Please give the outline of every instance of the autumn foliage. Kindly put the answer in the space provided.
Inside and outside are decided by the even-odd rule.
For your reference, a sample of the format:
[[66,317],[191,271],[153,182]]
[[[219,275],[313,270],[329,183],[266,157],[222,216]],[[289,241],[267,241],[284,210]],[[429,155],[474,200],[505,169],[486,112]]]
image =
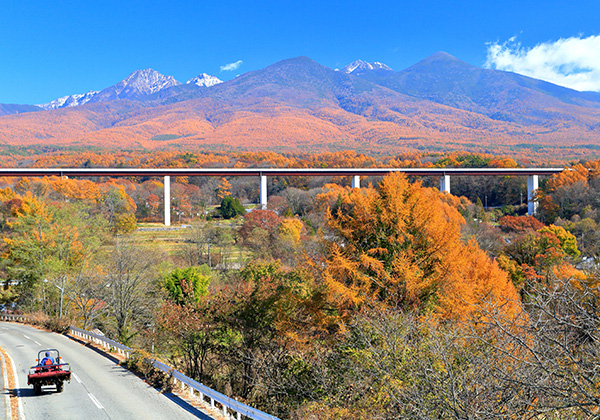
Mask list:
[[[177,239],[165,247],[155,242],[147,249],[137,242],[146,232],[126,233],[136,227],[136,220],[160,220],[164,208],[162,180],[129,178],[85,180],[54,177],[0,179],[1,278],[22,280],[12,297],[0,292],[0,301],[58,316],[60,309],[72,323],[92,328],[150,351],[202,383],[283,419],[361,419],[392,418],[433,418],[551,418],[586,418],[569,416],[598,408],[597,395],[598,272],[591,262],[600,255],[600,211],[596,200],[598,162],[587,162],[542,184],[538,217],[521,216],[527,205],[485,208],[480,201],[438,192],[436,179],[417,182],[400,174],[364,179],[363,188],[350,188],[348,177],[269,177],[269,210],[254,209],[226,222],[218,218],[219,194],[248,204],[257,202],[258,179],[185,177],[172,178],[172,211],[181,227],[164,233]],[[32,166],[70,166],[211,167],[333,167],[408,166],[514,167],[512,158],[460,153],[419,154],[403,153],[385,159],[349,151],[308,155],[289,155],[270,152],[203,153],[187,151],[53,154],[30,158]],[[483,191],[490,185],[518,201],[520,184],[513,179],[483,186],[462,182]],[[588,387],[570,379],[591,373]],[[557,212],[551,223],[543,211],[552,208]],[[563,397],[569,402],[568,409],[555,409]],[[65,287],[64,309],[56,286]],[[542,382],[539,376],[556,370]],[[584,388],[593,401],[579,393]]]
[[385,177],[378,189],[370,189],[338,191],[337,205],[329,211],[328,224],[337,239],[328,241],[329,252],[323,277],[336,303],[345,311],[356,309],[367,303],[376,301],[392,307],[418,307],[432,312],[444,319],[465,317],[477,306],[487,301],[502,302],[514,310],[518,297],[506,274],[473,243],[463,244],[460,239],[460,227],[465,221],[455,208],[445,203],[438,191],[423,187],[418,183],[410,184],[404,175],[394,174]]
[[536,231],[542,228],[545,225],[532,216],[512,216],[508,215],[501,218],[498,222],[502,230],[506,232],[511,232],[522,233],[528,231]]

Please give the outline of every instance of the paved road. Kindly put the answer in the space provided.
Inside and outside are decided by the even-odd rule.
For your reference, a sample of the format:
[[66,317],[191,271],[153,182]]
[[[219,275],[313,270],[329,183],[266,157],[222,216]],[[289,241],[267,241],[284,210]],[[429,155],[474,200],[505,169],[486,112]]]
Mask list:
[[[0,344],[14,360],[18,383],[17,387],[20,394],[25,418],[29,420],[48,419],[75,419],[79,420],[112,419],[194,419],[211,420],[210,417],[172,395],[160,393],[128,371],[102,355],[64,336],[43,331],[21,324],[0,322]],[[73,372],[71,382],[65,384],[63,393],[56,393],[55,387],[42,387],[42,395],[34,396],[32,387],[27,385],[27,375],[30,366],[34,364],[38,351],[47,348],[58,348],[64,361],[70,363]]]

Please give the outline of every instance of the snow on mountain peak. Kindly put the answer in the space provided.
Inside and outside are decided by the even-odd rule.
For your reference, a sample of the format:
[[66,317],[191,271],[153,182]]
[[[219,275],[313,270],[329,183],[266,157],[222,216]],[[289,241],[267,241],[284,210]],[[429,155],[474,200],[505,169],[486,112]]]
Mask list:
[[393,69],[385,64],[380,62],[373,62],[372,65],[374,68],[375,69],[379,69],[393,71]]
[[202,73],[197,76],[187,81],[186,84],[194,84],[201,87],[209,87],[222,83],[222,81],[216,77],[205,73]]
[[99,91],[90,91],[84,94],[78,94],[65,96],[44,104],[38,104],[39,107],[45,110],[48,110],[75,106],[82,105],[90,101]]
[[132,73],[126,78],[114,86],[114,91],[118,96],[122,91],[134,92],[146,95],[154,93],[169,87],[181,84],[171,76],[166,76],[152,69],[148,69],[138,70]]
[[[36,105],[46,110],[76,106],[85,104],[89,102],[100,102],[121,99],[136,100],[173,86],[182,84],[172,77],[164,75],[152,69],[149,68],[135,71],[121,81],[100,91],[90,91],[84,94],[68,95],[45,104]],[[223,82],[214,76],[203,73],[198,76],[191,79],[186,83],[209,87]]]
[[359,59],[353,62],[342,68],[342,71],[347,74],[351,74],[353,73],[357,74],[375,70],[394,71],[390,67],[382,63],[378,62],[369,63]]

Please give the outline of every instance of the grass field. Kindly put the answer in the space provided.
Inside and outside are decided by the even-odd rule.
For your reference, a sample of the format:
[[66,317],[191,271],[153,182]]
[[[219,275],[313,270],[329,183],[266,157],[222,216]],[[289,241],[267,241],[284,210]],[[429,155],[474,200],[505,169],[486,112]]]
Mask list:
[[160,249],[174,259],[182,258],[185,248],[193,247],[194,240],[198,241],[198,236],[209,235],[211,231],[220,230],[221,240],[207,240],[203,245],[205,252],[208,252],[206,242],[212,241],[210,248],[211,258],[211,265],[215,265],[221,262],[225,262],[234,267],[244,263],[250,257],[250,253],[235,243],[236,232],[242,220],[237,218],[232,220],[220,220],[204,221],[167,227],[160,223],[139,223],[137,230],[128,235],[128,239],[140,245]]

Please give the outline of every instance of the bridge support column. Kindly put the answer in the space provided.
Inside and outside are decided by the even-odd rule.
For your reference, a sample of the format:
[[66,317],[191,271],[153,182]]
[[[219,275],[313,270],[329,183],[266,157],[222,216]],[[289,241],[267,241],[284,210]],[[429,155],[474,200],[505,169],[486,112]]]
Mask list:
[[443,192],[450,194],[450,176],[448,175],[443,175],[441,176],[440,177],[440,191]]
[[170,176],[164,176],[164,222],[165,226],[171,226],[171,214],[170,181]]
[[351,188],[360,188],[360,175],[353,175],[351,179]]
[[268,209],[267,208],[267,176],[262,174],[260,174],[260,208],[264,210]]
[[538,203],[534,201],[535,195],[539,187],[539,175],[528,175],[527,180],[527,186],[528,192],[527,190],[528,208],[528,215],[532,216],[536,213],[537,209]]

